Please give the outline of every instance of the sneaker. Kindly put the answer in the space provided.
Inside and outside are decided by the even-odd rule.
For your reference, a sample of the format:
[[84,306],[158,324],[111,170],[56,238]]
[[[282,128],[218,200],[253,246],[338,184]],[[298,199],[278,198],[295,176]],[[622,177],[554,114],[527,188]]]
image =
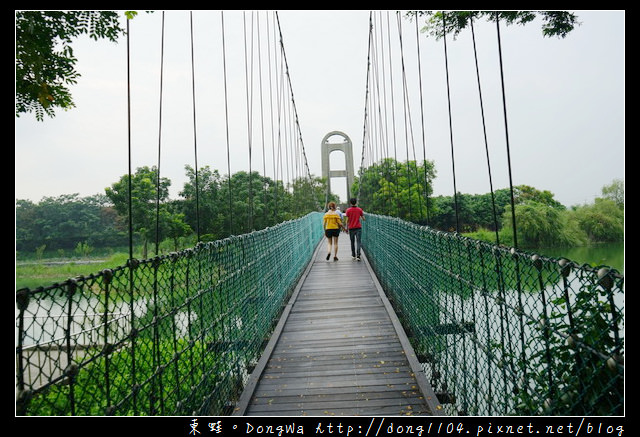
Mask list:
[[334,256],[334,261],[338,261],[338,258]]
[[354,255],[352,258],[352,261],[355,261],[356,259],[356,258]]
[[361,261],[361,258],[359,257],[357,257],[357,261]]
[[326,259],[327,260],[331,259],[330,258],[330,254],[327,254]]

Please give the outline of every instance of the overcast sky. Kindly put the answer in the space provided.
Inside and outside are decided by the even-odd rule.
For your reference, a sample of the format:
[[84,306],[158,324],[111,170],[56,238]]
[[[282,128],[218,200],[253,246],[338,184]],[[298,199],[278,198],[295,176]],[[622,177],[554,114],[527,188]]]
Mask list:
[[[476,23],[475,29],[494,188],[508,188],[506,140],[508,134],[513,182],[551,191],[566,206],[592,202],[613,179],[624,179],[625,137],[625,11],[575,11],[581,24],[564,39],[542,37],[540,19],[526,26],[500,27],[508,130],[504,126],[496,28],[494,23]],[[77,107],[38,123],[32,113],[20,116],[15,123],[15,198],[40,201],[43,197],[77,193],[84,196],[101,193],[128,171],[127,88],[127,51],[124,37],[118,44],[81,38],[73,45],[81,78],[71,89]],[[312,175],[321,176],[320,143],[330,131],[342,131],[352,139],[356,169],[361,160],[369,38],[369,11],[285,11],[278,14],[303,141]],[[171,198],[176,198],[186,179],[184,165],[194,165],[190,29],[189,11],[167,11],[165,15],[165,43],[162,118],[162,175],[172,180]],[[457,190],[464,193],[487,193],[489,189],[471,33],[467,30],[447,43]],[[157,164],[161,33],[161,12],[136,16],[131,25],[131,141],[133,167]],[[197,122],[198,166],[209,166],[227,174],[224,126],[213,114],[224,111],[221,82],[212,72],[223,62],[220,41],[221,11],[193,11]],[[434,159],[438,175],[433,187],[436,195],[453,195],[451,151],[443,42],[420,34],[420,63],[422,71],[427,159]],[[229,66],[242,56],[243,11],[224,11]],[[247,169],[247,122],[229,133],[234,152],[232,172]],[[403,19],[404,56],[409,70],[417,66],[415,23]],[[231,118],[238,120],[245,116],[243,91],[232,89]],[[398,38],[394,11],[390,11],[393,38]],[[417,94],[417,80],[409,72],[413,99]],[[374,17],[386,18],[387,12],[375,12]],[[245,73],[238,70],[230,83]]]

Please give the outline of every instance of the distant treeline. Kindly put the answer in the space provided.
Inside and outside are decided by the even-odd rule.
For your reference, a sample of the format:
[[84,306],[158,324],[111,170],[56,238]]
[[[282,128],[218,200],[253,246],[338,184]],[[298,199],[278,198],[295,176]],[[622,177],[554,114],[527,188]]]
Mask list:
[[168,193],[171,182],[168,178],[159,178],[156,167],[140,167],[131,178],[131,196],[129,196],[129,177],[125,174],[102,194],[86,197],[73,194],[43,198],[38,204],[28,200],[17,200],[16,205],[16,250],[21,256],[38,251],[68,256],[85,248],[127,247],[129,243],[129,202],[131,201],[131,226],[134,244],[142,247],[142,257],[156,253],[155,247],[162,246],[157,253],[192,247],[198,241],[212,241],[261,229],[301,216],[313,210],[320,210],[325,202],[326,184],[319,178],[298,178],[286,184],[261,175],[257,172],[238,172],[229,177],[207,167],[199,169],[197,174],[191,166],[185,166],[188,179],[179,193],[179,199],[169,199]]
[[[435,167],[432,161],[415,162],[417,161],[400,162],[387,158],[363,171],[354,185],[354,192],[358,192],[360,205],[370,212],[398,217],[445,231],[465,233],[473,237],[494,242],[498,239],[500,243],[509,246],[513,245],[512,202],[511,189],[505,188],[484,194],[470,194],[458,193],[454,196],[432,196],[432,182],[435,178]],[[578,205],[567,208],[555,199],[553,193],[525,185],[516,186],[513,190],[518,246],[524,248],[563,246],[572,247],[601,242],[619,242],[624,240],[624,182],[615,179],[611,184],[602,188],[602,197],[596,198],[593,204]]]
[[[198,241],[211,241],[262,229],[324,207],[328,200],[340,201],[336,195],[326,196],[326,181],[321,178],[298,178],[287,184],[255,173],[239,172],[229,177],[207,167],[199,169],[197,175],[193,168],[185,166],[188,179],[177,199],[169,199],[167,192],[172,182],[165,177],[158,180],[156,167],[140,167],[131,178],[132,196],[129,196],[129,179],[126,174],[100,194],[87,197],[72,194],[43,198],[38,204],[28,200],[16,200],[16,249],[19,256],[44,252],[67,256],[74,253],[84,254],[92,248],[122,248],[129,244],[129,198],[132,211],[132,229],[136,244],[140,246],[144,257],[154,253],[191,247]],[[501,244],[512,245],[511,194],[510,189],[500,189],[492,193],[477,195],[459,193],[455,196],[432,196],[431,183],[435,179],[434,163],[427,161],[417,165],[415,161],[402,163],[388,159],[364,169],[357,178],[352,188],[365,212],[395,216],[441,230],[466,233],[478,238],[495,241],[497,232]],[[555,200],[552,193],[523,185],[513,188],[518,240],[520,247],[561,246],[576,246],[597,242],[611,242],[624,240],[624,183],[617,180],[602,189],[602,196],[592,204],[566,207]]]

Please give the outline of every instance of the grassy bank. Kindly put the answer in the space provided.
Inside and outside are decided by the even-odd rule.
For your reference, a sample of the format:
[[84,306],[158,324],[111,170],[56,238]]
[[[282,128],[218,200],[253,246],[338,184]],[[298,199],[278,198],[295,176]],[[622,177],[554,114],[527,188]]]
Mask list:
[[47,286],[57,282],[62,282],[74,277],[96,273],[104,269],[114,268],[125,264],[128,258],[128,253],[114,253],[110,255],[97,257],[65,259],[57,258],[52,258],[37,260],[16,260],[16,290],[24,288],[29,288],[34,289],[41,286]]

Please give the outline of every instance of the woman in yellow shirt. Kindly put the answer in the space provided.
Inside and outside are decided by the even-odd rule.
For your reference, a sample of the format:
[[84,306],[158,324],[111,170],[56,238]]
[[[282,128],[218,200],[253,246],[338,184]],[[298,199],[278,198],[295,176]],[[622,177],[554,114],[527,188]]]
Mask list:
[[334,261],[338,261],[337,253],[338,249],[338,238],[341,230],[344,230],[344,226],[340,215],[336,210],[336,206],[335,202],[329,202],[328,209],[323,218],[323,228],[328,241],[328,252],[326,257],[326,261],[330,259],[332,248],[333,246],[334,256]]

